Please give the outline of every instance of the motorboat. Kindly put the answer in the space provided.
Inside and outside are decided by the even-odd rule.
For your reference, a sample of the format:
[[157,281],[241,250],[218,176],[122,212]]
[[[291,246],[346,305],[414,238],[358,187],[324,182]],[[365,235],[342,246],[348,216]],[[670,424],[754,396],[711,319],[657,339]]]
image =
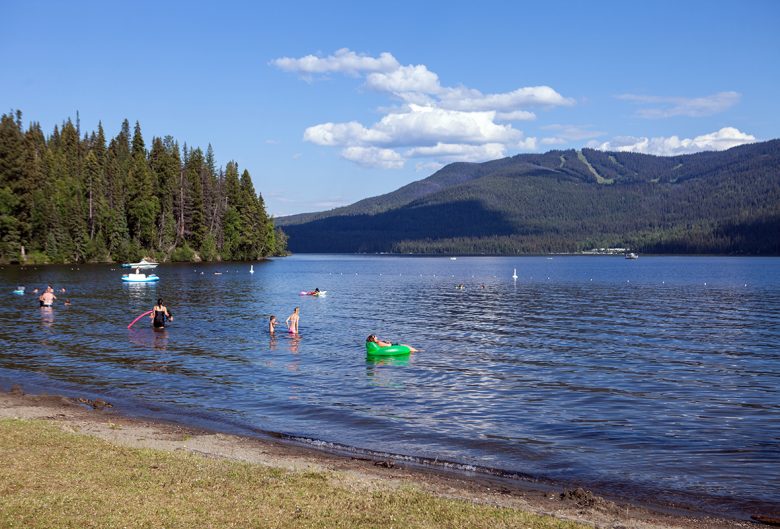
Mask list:
[[630,253],[625,254],[625,258],[628,259],[638,259],[638,254],[632,252],[628,252]]
[[142,258],[140,262],[134,263],[126,263],[122,264],[123,268],[148,269],[153,269],[157,267],[159,263]]
[[147,275],[143,273],[131,273],[122,275],[122,281],[127,282],[139,282],[143,283],[154,282],[159,281],[160,278],[155,274],[151,274]]

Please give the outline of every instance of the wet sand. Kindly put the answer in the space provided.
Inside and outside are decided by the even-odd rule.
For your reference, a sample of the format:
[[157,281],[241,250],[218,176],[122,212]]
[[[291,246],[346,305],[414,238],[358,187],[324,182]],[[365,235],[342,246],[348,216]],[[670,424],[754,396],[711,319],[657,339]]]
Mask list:
[[[119,446],[123,446],[198,453],[208,457],[224,458],[292,470],[336,471],[346,480],[389,489],[408,484],[441,496],[513,508],[612,529],[710,528],[715,529],[769,526],[752,521],[717,518],[691,511],[630,503],[616,499],[600,497],[584,489],[567,489],[541,484],[528,483],[408,466],[396,461],[374,460],[342,456],[283,441],[227,435],[165,422],[139,419],[122,415],[121,404],[95,400],[43,395],[26,395],[20,387],[16,386],[7,392],[0,391],[0,419],[9,418],[46,420],[65,430],[98,437]],[[770,521],[780,513],[755,513]]]

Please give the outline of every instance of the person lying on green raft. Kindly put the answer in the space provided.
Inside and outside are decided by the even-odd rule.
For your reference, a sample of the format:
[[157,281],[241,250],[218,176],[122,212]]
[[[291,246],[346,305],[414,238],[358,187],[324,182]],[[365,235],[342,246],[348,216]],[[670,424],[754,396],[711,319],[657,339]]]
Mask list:
[[378,339],[376,335],[372,334],[366,338],[366,350],[368,355],[396,355],[417,352],[417,349],[404,344],[393,344],[389,342]]

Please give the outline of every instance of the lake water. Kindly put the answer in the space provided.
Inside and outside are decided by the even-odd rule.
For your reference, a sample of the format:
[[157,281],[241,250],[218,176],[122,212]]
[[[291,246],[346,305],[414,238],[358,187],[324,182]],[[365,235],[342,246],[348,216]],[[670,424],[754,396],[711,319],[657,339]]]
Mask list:
[[[105,265],[24,268],[4,267],[0,273],[0,388],[19,382],[26,390],[103,398],[131,412],[239,433],[273,432],[344,450],[387,452],[437,464],[444,462],[588,487],[643,499],[676,502],[738,516],[780,504],[780,258],[642,257],[635,261],[603,256],[419,258],[387,256],[322,256],[293,256],[250,265],[242,263],[160,265],[160,284],[122,284],[120,267]],[[375,362],[365,358],[364,339],[370,333],[423,350],[407,358]],[[152,331],[146,318],[128,330],[131,319],[151,308],[161,295],[175,318],[165,331]],[[275,338],[266,332],[269,313],[283,322],[295,306],[301,306],[300,338],[289,337],[282,324]],[[67,288],[53,310],[39,309],[33,287]],[[317,288],[329,291],[326,297],[299,296],[299,291]],[[27,286],[27,295],[11,294],[17,284]]]

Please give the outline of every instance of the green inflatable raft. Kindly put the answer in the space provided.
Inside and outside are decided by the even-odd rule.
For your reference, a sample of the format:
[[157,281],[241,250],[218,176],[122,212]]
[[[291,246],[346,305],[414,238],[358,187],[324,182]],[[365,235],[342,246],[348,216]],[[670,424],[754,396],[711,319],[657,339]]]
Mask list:
[[390,346],[384,347],[379,346],[376,342],[366,342],[366,352],[368,356],[396,356],[408,354],[411,352],[409,346],[396,344]]

